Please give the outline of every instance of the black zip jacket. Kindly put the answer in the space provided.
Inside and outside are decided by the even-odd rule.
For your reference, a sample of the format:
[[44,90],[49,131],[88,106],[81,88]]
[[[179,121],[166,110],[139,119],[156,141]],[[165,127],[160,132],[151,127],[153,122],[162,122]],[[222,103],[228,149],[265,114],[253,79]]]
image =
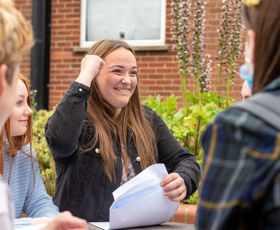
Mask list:
[[[59,207],[60,211],[69,210],[74,215],[85,219],[88,221],[109,221],[109,209],[114,199],[113,198],[112,192],[119,187],[122,175],[122,166],[120,146],[113,146],[117,159],[115,168],[116,172],[116,183],[111,183],[102,168],[101,157],[98,151],[98,146],[94,146],[93,150],[85,153],[80,151],[80,146],[89,145],[88,140],[94,133],[94,127],[88,122],[86,122],[87,112],[86,114],[87,101],[91,93],[91,89],[83,84],[73,82],[53,114],[49,119],[45,128],[45,133],[48,145],[54,157],[57,175],[54,199],[54,203]],[[167,169],[168,173],[177,172],[184,179],[187,189],[187,197],[196,191],[200,177],[200,168],[194,156],[185,148],[183,148],[170,131],[162,119],[154,111],[143,105],[144,112],[151,125],[156,137],[157,151],[156,155],[159,163],[164,163]],[[128,138],[128,154],[130,158],[134,169],[137,174],[141,172],[140,162],[132,138]]]

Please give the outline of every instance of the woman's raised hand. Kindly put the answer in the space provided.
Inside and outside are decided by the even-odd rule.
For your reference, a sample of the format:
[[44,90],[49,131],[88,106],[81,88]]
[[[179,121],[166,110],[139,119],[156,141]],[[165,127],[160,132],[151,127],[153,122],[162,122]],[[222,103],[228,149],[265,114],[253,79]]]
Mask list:
[[162,180],[160,184],[163,188],[164,194],[166,196],[168,196],[171,201],[180,201],[184,199],[187,191],[186,186],[182,177],[177,173],[171,173]]
[[104,64],[104,63],[103,59],[98,56],[94,55],[87,55],[82,59],[81,64],[81,70],[79,75],[75,82],[77,82],[81,83],[89,87],[90,87],[92,81],[97,75],[100,69],[103,68]]

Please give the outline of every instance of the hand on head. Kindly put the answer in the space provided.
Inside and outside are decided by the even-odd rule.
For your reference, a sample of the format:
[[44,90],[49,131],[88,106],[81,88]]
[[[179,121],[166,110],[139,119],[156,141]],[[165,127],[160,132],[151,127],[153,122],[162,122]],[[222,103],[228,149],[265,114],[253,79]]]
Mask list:
[[76,81],[85,85],[89,87],[92,81],[97,75],[100,69],[103,68],[104,64],[104,63],[103,59],[96,55],[87,55],[82,59],[81,64],[81,70],[79,75]]
[[164,195],[170,197],[168,198],[172,201],[180,201],[184,199],[187,191],[186,186],[182,177],[177,173],[171,173],[160,182],[161,186],[163,186]]

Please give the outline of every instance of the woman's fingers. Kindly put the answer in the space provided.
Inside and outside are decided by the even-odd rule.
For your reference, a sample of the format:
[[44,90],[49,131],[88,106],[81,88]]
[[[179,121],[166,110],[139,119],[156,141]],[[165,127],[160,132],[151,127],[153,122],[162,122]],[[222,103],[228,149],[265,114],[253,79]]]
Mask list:
[[170,174],[162,180],[161,185],[162,186],[163,186],[164,195],[169,197],[170,200],[175,201],[180,201],[184,199],[186,195],[186,187],[184,181],[180,176],[178,173],[172,173]]
[[72,216],[70,212],[66,211],[60,214],[47,225],[41,230],[71,230],[87,230],[87,222],[84,220],[77,217]]
[[76,82],[78,82],[90,87],[92,81],[98,74],[100,69],[102,69],[104,65],[104,60],[99,57],[100,56],[92,55],[87,55],[82,59],[81,64],[81,70],[79,75],[76,80]]

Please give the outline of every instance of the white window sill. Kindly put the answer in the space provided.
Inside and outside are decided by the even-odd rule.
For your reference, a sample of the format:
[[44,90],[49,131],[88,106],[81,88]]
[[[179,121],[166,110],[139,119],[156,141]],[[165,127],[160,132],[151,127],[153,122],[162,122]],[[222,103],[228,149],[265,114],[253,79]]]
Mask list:
[[[132,46],[133,50],[137,52],[140,51],[168,51],[169,49],[170,48],[166,45],[161,45],[159,46]],[[90,48],[78,47],[74,47],[73,50],[74,53],[84,53],[88,52]]]

